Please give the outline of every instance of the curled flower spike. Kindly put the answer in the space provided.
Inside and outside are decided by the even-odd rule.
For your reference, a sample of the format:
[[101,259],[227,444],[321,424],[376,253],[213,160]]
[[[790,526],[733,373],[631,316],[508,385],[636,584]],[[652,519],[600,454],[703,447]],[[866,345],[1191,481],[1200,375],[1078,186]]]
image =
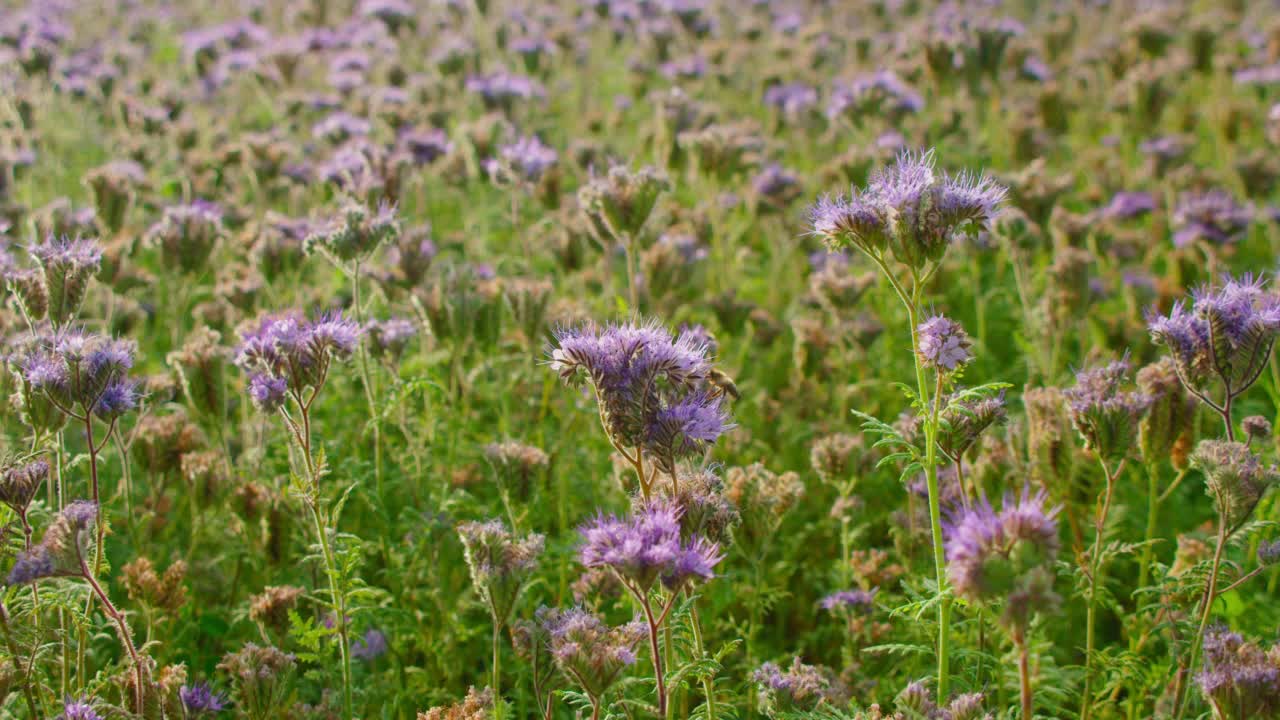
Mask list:
[[1120,389],[1130,366],[1126,360],[1119,360],[1100,367],[1084,370],[1077,373],[1075,386],[1063,392],[1072,423],[1085,442],[1086,447],[1105,460],[1119,460],[1126,456],[1137,440],[1138,424],[1151,405],[1151,398],[1144,394]]
[[81,239],[57,238],[50,236],[43,242],[31,247],[27,250],[39,267],[42,275],[43,287],[41,302],[44,306],[49,320],[56,326],[61,326],[74,319],[78,313],[88,290],[89,282],[101,269],[102,251],[96,241],[91,239]]
[[1231,441],[1205,440],[1199,443],[1190,458],[1191,465],[1205,474],[1207,492],[1211,497],[1229,535],[1249,518],[1265,493],[1280,480],[1280,471],[1273,467],[1264,466],[1258,456],[1251,452],[1245,444]]
[[898,261],[919,271],[940,260],[954,236],[961,233],[976,233],[993,219],[1007,191],[989,178],[963,174],[954,176],[935,171],[935,158],[931,151],[924,153],[904,152],[894,163],[875,172],[864,191],[853,191],[848,197],[824,198],[810,210],[812,229],[834,249],[856,247],[879,259],[888,248]]
[[586,377],[595,391],[604,430],[612,442],[636,468],[643,496],[649,497],[650,477],[640,471],[647,457],[669,476],[675,472],[676,460],[700,454],[731,427],[723,393],[716,392],[709,382],[713,371],[706,342],[688,330],[675,337],[655,323],[629,323],[602,327],[590,324],[557,332],[558,346],[552,349],[550,366],[569,382]]
[[282,384],[299,399],[306,389],[318,390],[325,382],[332,360],[347,361],[355,351],[362,331],[358,325],[334,313],[313,322],[294,314],[270,315],[263,318],[258,324],[242,333],[242,342],[236,353],[236,363],[250,374],[250,393],[255,405],[264,410],[278,409],[283,401],[280,389]]
[[1223,720],[1251,720],[1255,718],[1273,718],[1280,714],[1280,645],[1267,650],[1222,626],[1206,630],[1203,643],[1205,662],[1204,668],[1196,678],[1201,690],[1214,710],[1214,717]]
[[[1280,299],[1265,290],[1265,280],[1246,274],[1236,278],[1226,276],[1219,288],[1204,287],[1193,291],[1191,305],[1176,303],[1168,315],[1148,314],[1148,324],[1153,340],[1169,349],[1181,380],[1188,390],[1220,413],[1224,404],[1246,391],[1257,379],[1265,367],[1276,338],[1280,333]],[[1211,400],[1207,382],[1214,378],[1223,385],[1224,398],[1221,404]]]
[[645,629],[643,622],[638,620],[618,627],[610,627],[594,614],[580,607],[565,610],[540,608],[535,619],[547,633],[549,648],[556,664],[572,682],[576,683],[597,703],[616,681],[623,670],[636,662],[635,645],[644,637]]
[[603,236],[612,237],[618,242],[627,242],[636,237],[648,219],[661,193],[670,189],[670,182],[660,171],[647,167],[634,172],[623,166],[614,166],[602,177],[593,178],[578,191],[579,204],[593,221],[605,230]]
[[400,229],[395,207],[382,202],[374,210],[353,201],[347,203],[338,215],[331,218],[321,226],[312,230],[302,244],[307,253],[322,251],[340,263],[349,263],[367,258],[379,247],[399,235]]
[[28,551],[20,553],[7,579],[9,585],[25,584],[49,577],[73,575],[81,575],[87,558],[98,516],[98,506],[91,501],[77,500],[67,505],[57,516],[45,532],[41,542]]
[[757,685],[761,708],[771,717],[782,717],[794,713],[812,712],[822,706],[839,707],[848,701],[849,691],[835,674],[827,669],[804,664],[797,656],[786,670],[771,662],[764,663],[753,674],[752,678]]
[[172,206],[164,210],[161,220],[151,227],[146,236],[146,241],[159,249],[164,264],[185,274],[195,273],[205,269],[218,241],[223,234],[223,212],[216,204],[197,199],[194,203]]

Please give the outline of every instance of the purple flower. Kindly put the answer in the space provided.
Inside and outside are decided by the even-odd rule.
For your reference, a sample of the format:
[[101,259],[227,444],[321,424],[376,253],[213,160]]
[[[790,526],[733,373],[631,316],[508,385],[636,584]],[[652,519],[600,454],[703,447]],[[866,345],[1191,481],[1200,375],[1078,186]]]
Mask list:
[[837,677],[827,669],[803,664],[797,656],[785,671],[773,662],[764,663],[753,673],[752,678],[759,688],[760,704],[768,716],[773,717],[778,713],[810,713],[825,703],[837,707],[848,701],[848,691]]
[[135,409],[139,401],[138,382],[127,379],[122,379],[113,382],[103,389],[93,406],[93,413],[100,419],[106,422],[111,422],[117,419],[122,415]]
[[1204,381],[1213,376],[1223,383],[1227,396],[1236,397],[1252,385],[1265,366],[1275,339],[1280,332],[1280,299],[1266,291],[1263,279],[1246,274],[1237,279],[1226,275],[1220,288],[1201,287],[1193,292],[1190,309],[1183,303],[1176,303],[1167,316],[1148,313],[1148,326],[1154,341],[1169,348],[1181,380],[1194,392],[1205,395]]
[[714,396],[704,391],[696,391],[655,412],[647,427],[644,447],[667,473],[674,472],[675,461],[681,458],[699,455],[722,434],[733,427],[729,420],[729,414],[720,396]]
[[764,101],[765,105],[778,108],[785,115],[792,117],[798,116],[816,105],[819,99],[817,90],[811,86],[801,83],[793,83],[791,84],[780,84],[769,87],[764,94]]
[[1120,391],[1130,367],[1127,360],[1118,360],[1102,366],[1076,372],[1075,386],[1063,392],[1072,423],[1085,442],[1086,447],[1106,460],[1118,460],[1127,455],[1137,437],[1138,423],[1151,405],[1153,399],[1140,392]]
[[102,716],[96,712],[92,706],[85,698],[78,700],[74,700],[68,699],[64,702],[62,720],[103,720]]
[[[706,345],[694,333],[684,332],[675,337],[655,323],[601,326],[590,324],[557,332],[558,347],[552,349],[550,366],[567,381],[586,376],[595,390],[606,431],[614,442],[622,447],[663,449],[665,458],[671,459],[677,446],[689,450],[683,443],[707,443],[722,431],[727,420],[705,386],[711,366]],[[686,429],[697,436],[684,435]]]
[[546,145],[536,136],[523,136],[512,144],[502,147],[500,151],[500,160],[489,165],[489,175],[500,176],[502,171],[507,171],[524,181],[531,183],[537,183],[547,171],[558,163],[558,154],[554,149]]
[[256,373],[251,376],[248,389],[251,400],[254,406],[261,412],[270,414],[275,412],[281,408],[286,400],[288,384],[285,378],[273,376],[261,373]]
[[918,269],[941,258],[953,236],[963,232],[975,233],[991,222],[1007,191],[989,178],[962,173],[954,176],[935,171],[934,155],[931,151],[926,153],[903,152],[894,164],[877,170],[871,177],[864,192],[852,191],[847,197],[823,198],[810,210],[810,220],[815,234],[822,236],[833,249],[856,247],[878,258],[888,246],[900,262]]
[[601,515],[581,529],[583,542],[579,549],[579,560],[586,568],[608,568],[635,593],[643,596],[658,581],[668,588],[677,588],[697,579],[707,580],[714,576],[714,567],[722,558],[716,545],[701,538],[683,539],[680,525],[681,508],[670,502],[656,501],[638,509],[628,518]]
[[263,318],[257,326],[242,333],[242,342],[237,352],[236,363],[250,373],[251,392],[256,403],[261,402],[263,407],[270,407],[279,395],[280,380],[284,380],[289,389],[299,393],[306,388],[317,388],[324,384],[331,360],[345,361],[354,353],[362,331],[357,324],[335,313],[323,316],[319,321],[309,322],[294,314],[270,315]]
[[44,545],[36,545],[29,551],[20,552],[7,578],[7,584],[11,586],[26,584],[55,574],[56,568],[53,556]]
[[385,635],[377,629],[369,629],[362,638],[357,638],[351,645],[351,656],[355,658],[370,662],[384,655],[389,650]]
[[1176,229],[1173,239],[1174,247],[1183,248],[1199,240],[1215,245],[1225,245],[1236,241],[1245,233],[1254,216],[1251,207],[1237,203],[1231,195],[1221,190],[1213,190],[1202,193],[1190,193],[1182,195],[1173,214],[1173,225]]
[[833,611],[845,609],[855,609],[865,611],[871,610],[874,606],[874,600],[877,593],[876,589],[869,591],[858,589],[838,591],[826,596],[819,603],[821,608],[828,611]]
[[208,683],[200,682],[193,685],[183,685],[179,691],[179,697],[186,712],[192,716],[212,715],[224,709],[226,705],[226,697],[214,692]]
[[1129,220],[1151,212],[1156,208],[1155,198],[1148,192],[1118,192],[1113,197],[1109,204],[1099,212],[1103,220]]
[[997,513],[985,498],[968,508],[960,508],[949,518],[945,528],[948,576],[957,593],[975,602],[983,602],[999,599],[1007,600],[1003,620],[1023,626],[1033,612],[1053,606],[1058,601],[1052,590],[1053,563],[1059,547],[1056,517],[1058,509],[1046,509],[1047,497],[1043,492],[1032,494],[1026,490],[1016,499],[1006,495],[1002,510]]
[[1202,691],[1214,709],[1214,716],[1226,720],[1239,720],[1274,717],[1280,709],[1280,664],[1276,659],[1280,654],[1280,649],[1274,646],[1268,651],[1251,642],[1246,642],[1242,636],[1223,627],[1214,627],[1206,631],[1203,642],[1204,656],[1204,668],[1196,679]]
[[918,353],[924,366],[940,371],[952,371],[971,360],[973,356],[970,350],[972,343],[968,335],[958,323],[940,315],[935,315],[920,323],[917,328],[918,344]]
[[546,633],[550,653],[556,664],[568,676],[578,683],[589,696],[598,699],[613,685],[624,668],[635,663],[637,658],[633,648],[645,634],[644,622],[637,621],[617,627],[609,627],[598,616],[580,607],[563,610],[542,607],[535,613],[535,620]]

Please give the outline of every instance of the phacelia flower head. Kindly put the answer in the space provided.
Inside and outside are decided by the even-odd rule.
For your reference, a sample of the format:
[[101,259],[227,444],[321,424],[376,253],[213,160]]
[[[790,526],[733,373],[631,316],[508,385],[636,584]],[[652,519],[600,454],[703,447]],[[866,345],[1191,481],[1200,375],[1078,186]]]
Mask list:
[[1117,460],[1126,456],[1137,440],[1139,422],[1151,405],[1151,398],[1139,392],[1120,390],[1130,367],[1127,360],[1118,360],[1102,366],[1080,371],[1076,374],[1075,386],[1063,392],[1072,423],[1085,442],[1086,448],[1107,460]]
[[1173,224],[1176,229],[1173,238],[1174,247],[1182,248],[1199,241],[1215,245],[1225,245],[1236,241],[1243,235],[1252,221],[1253,211],[1247,206],[1239,204],[1230,194],[1222,190],[1213,190],[1202,193],[1188,193],[1180,197],[1173,215]]
[[82,698],[75,700],[68,698],[63,705],[63,712],[59,720],[103,720],[103,717],[94,708],[87,698]]
[[[1190,437],[1194,415],[1194,401],[1186,391],[1179,378],[1173,358],[1166,357],[1140,369],[1136,377],[1137,386],[1140,392],[1151,398],[1152,404],[1139,426],[1139,447],[1143,458],[1149,462],[1159,462],[1172,457],[1175,447],[1184,448],[1183,440]],[[1185,459],[1186,449],[1182,449],[1178,456]]]
[[985,499],[968,508],[957,509],[948,520],[946,530],[946,550],[949,577],[957,593],[975,602],[1006,601],[1002,620],[1008,624],[1026,627],[1032,613],[1052,607],[1058,601],[1052,590],[1053,564],[1059,547],[1056,509],[1046,509],[1047,496],[1024,491],[1020,497],[1006,497],[1001,510],[997,513]]
[[609,627],[599,617],[587,610],[579,607],[564,610],[545,608],[539,608],[536,618],[546,632],[551,654],[556,664],[571,682],[578,684],[590,697],[598,699],[614,684],[623,670],[636,662],[635,645],[645,636],[646,630],[644,623],[638,620],[618,627]]
[[1206,488],[1227,528],[1232,531],[1248,520],[1262,497],[1280,478],[1280,472],[1274,467],[1264,466],[1259,458],[1243,443],[1219,440],[1204,440],[1198,444],[1190,459],[1191,465],[1202,472],[1205,476]]
[[204,717],[214,715],[226,707],[226,699],[224,695],[215,692],[207,682],[200,682],[193,685],[184,685],[179,690],[179,698],[188,717]]
[[1175,304],[1168,316],[1149,314],[1148,325],[1154,341],[1168,348],[1175,362],[1180,377],[1190,390],[1206,396],[1206,382],[1214,377],[1222,383],[1227,397],[1238,396],[1251,386],[1265,367],[1276,337],[1280,332],[1280,299],[1268,292],[1262,279],[1247,274],[1237,278],[1225,276],[1219,288],[1202,287],[1193,292],[1190,308],[1182,303]]
[[602,236],[611,237],[619,243],[630,242],[637,236],[650,216],[659,196],[670,188],[670,181],[659,171],[647,166],[635,171],[620,165],[612,167],[604,176],[593,178],[578,191],[579,204],[590,219],[603,230]]
[[304,240],[304,249],[308,252],[322,251],[340,263],[348,263],[366,258],[384,243],[396,237],[401,230],[394,207],[385,203],[379,204],[376,209],[371,209],[362,204],[352,201],[344,206],[341,212],[313,230]]
[[354,640],[351,645],[351,655],[355,658],[370,662],[386,654],[389,648],[385,634],[378,629],[370,629],[361,637]]
[[959,459],[974,445],[985,431],[994,425],[1003,424],[1007,418],[1006,403],[1003,393],[988,397],[973,396],[962,392],[945,399],[945,403],[939,417],[940,425],[937,440],[938,447],[950,458]]
[[80,419],[93,413],[109,421],[132,409],[137,403],[136,386],[126,377],[133,364],[136,347],[132,342],[89,333],[74,327],[64,327],[51,333],[32,336],[9,360],[18,370],[20,385],[17,397],[25,421],[38,427],[58,428],[63,420],[59,415],[67,413]]
[[515,537],[500,520],[491,520],[486,522],[471,522],[460,525],[458,529],[473,582],[478,592],[489,608],[495,623],[502,625],[509,618],[522,590],[537,567],[544,545],[544,537],[539,534],[531,534],[522,538]]
[[514,180],[534,184],[538,183],[546,173],[558,164],[559,158],[555,149],[545,144],[536,135],[522,137],[515,142],[500,149],[498,158],[492,159],[486,165],[487,172],[495,182]]
[[918,344],[918,354],[924,366],[942,372],[952,371],[971,360],[973,356],[971,351],[972,341],[962,327],[956,322],[941,315],[934,315],[919,324],[917,328]]
[[679,588],[689,583],[714,578],[714,568],[722,558],[717,545],[701,537],[683,538],[680,520],[682,510],[672,502],[664,500],[649,503],[625,518],[601,515],[581,529],[583,541],[579,549],[579,559],[586,568],[609,568],[632,592],[643,596],[659,581],[667,588]]
[[1215,627],[1207,630],[1204,637],[1204,666],[1197,679],[1200,688],[1214,710],[1214,717],[1221,720],[1272,719],[1280,715],[1280,645],[1266,650],[1223,627]]
[[893,165],[880,169],[872,175],[865,190],[838,198],[824,198],[810,211],[813,230],[835,249],[856,247],[878,258],[887,247],[901,263],[917,269],[940,259],[954,236],[961,233],[975,234],[993,219],[1006,194],[1006,190],[987,177],[977,177],[964,173],[953,176],[936,170],[932,151],[925,153],[902,153]]
[[91,501],[77,500],[65,506],[45,531],[41,541],[30,549],[19,554],[7,579],[9,585],[25,584],[47,577],[82,574],[93,538],[93,532],[98,516],[98,506]]
[[819,603],[821,608],[830,612],[845,611],[868,611],[874,608],[874,603],[877,590],[852,589],[834,592],[824,597]]
[[558,346],[551,351],[551,365],[567,382],[586,376],[595,391],[605,429],[614,444],[650,455],[665,472],[673,472],[675,460],[699,454],[730,427],[723,396],[712,392],[707,381],[712,368],[706,345],[688,331],[675,337],[655,323],[602,326],[590,324],[557,332]]
[[50,469],[49,463],[43,459],[36,459],[0,468],[0,502],[20,515],[24,515],[31,502],[48,477]]
[[223,234],[223,212],[216,204],[197,199],[194,203],[171,206],[164,210],[161,220],[151,227],[146,235],[146,241],[159,249],[163,263],[168,267],[189,275],[204,270],[218,241]]
[[280,389],[282,380],[289,391],[298,394],[308,388],[320,388],[324,383],[333,360],[346,361],[355,351],[362,331],[358,325],[336,313],[326,315],[315,321],[308,321],[295,313],[264,316],[257,324],[242,332],[242,342],[236,353],[236,364],[250,374],[250,393],[255,405],[265,410],[278,409],[282,400]]
[[48,318],[55,326],[61,326],[74,319],[80,308],[88,289],[89,282],[101,268],[102,250],[94,239],[74,239],[49,236],[45,241],[29,247],[28,251],[39,267],[42,275],[44,290],[44,301]]
[[789,717],[793,713],[807,713],[824,706],[838,708],[848,701],[849,692],[840,679],[830,670],[805,664],[797,656],[786,670],[771,662],[765,663],[754,671],[752,678],[757,685],[761,708],[771,717]]

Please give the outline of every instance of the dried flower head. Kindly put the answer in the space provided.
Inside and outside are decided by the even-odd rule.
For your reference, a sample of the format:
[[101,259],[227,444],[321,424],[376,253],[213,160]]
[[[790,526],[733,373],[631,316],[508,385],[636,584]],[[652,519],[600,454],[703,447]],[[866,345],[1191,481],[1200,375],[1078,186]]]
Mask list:
[[426,711],[418,713],[417,720],[489,720],[493,716],[495,700],[493,691],[489,687],[479,692],[476,688],[470,687],[463,701],[447,707],[436,707]]
[[1191,434],[1195,408],[1194,401],[1188,394],[1178,377],[1174,359],[1167,357],[1142,368],[1137,372],[1136,383],[1139,391],[1151,399],[1151,407],[1141,420],[1139,427],[1139,447],[1145,461],[1153,463],[1169,458],[1176,448],[1185,444]]
[[187,572],[187,564],[180,560],[173,563],[161,574],[157,572],[153,563],[147,557],[140,557],[123,566],[123,583],[130,598],[143,604],[152,609],[174,616],[187,601],[187,591],[184,584]]
[[[718,467],[697,467],[683,463],[677,467],[675,476],[661,476],[654,482],[653,489],[655,497],[668,500],[680,509],[681,537],[687,541],[699,536],[721,546],[727,545],[731,540],[732,532],[740,523],[740,516],[736,508],[725,495],[723,482],[718,473]],[[642,497],[632,496],[633,512],[638,511],[645,505]]]
[[38,491],[43,486],[49,475],[50,465],[46,460],[37,459],[1,468],[0,469],[0,502],[7,506],[20,516],[25,516],[28,507]]
[[266,586],[262,593],[250,597],[250,605],[249,616],[251,620],[264,626],[283,633],[289,625],[289,612],[295,608],[299,599],[306,592],[303,588],[291,586]]
[[530,492],[550,464],[550,457],[540,448],[513,441],[506,441],[498,443],[490,443],[483,448],[485,457],[495,470],[499,484],[507,491],[522,499],[528,497]]
[[812,444],[810,452],[810,464],[823,482],[830,484],[838,483],[847,479],[851,469],[855,454],[863,449],[863,439],[859,436],[840,433],[820,437]]
[[726,473],[726,497],[739,511],[742,521],[735,534],[735,539],[748,553],[759,552],[773,537],[787,512],[798,503],[805,493],[805,487],[797,472],[775,473],[757,463],[749,466],[730,468]]

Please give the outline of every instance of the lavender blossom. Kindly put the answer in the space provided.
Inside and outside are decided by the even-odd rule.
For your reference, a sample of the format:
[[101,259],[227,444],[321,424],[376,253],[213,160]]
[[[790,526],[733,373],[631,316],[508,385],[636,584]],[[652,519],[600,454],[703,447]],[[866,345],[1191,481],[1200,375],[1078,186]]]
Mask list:
[[949,517],[945,528],[948,575],[957,593],[974,602],[988,602],[1003,599],[1005,604],[1002,620],[1008,626],[1025,628],[1032,614],[1052,608],[1059,600],[1052,590],[1054,561],[1059,546],[1056,516],[1058,509],[1046,509],[1047,498],[1043,492],[1035,494],[1025,491],[1016,499],[1007,495],[998,514],[985,498],[971,507],[959,509]]
[[200,682],[193,685],[184,685],[179,690],[179,698],[188,717],[201,717],[214,715],[226,708],[226,699],[224,695],[214,692],[208,683]]
[[962,327],[954,321],[940,315],[935,315],[920,323],[916,329],[918,340],[918,354],[924,367],[941,372],[950,372],[970,361],[973,356],[970,350],[972,341]]
[[1239,396],[1253,384],[1265,367],[1275,340],[1280,331],[1280,299],[1265,290],[1265,281],[1245,273],[1238,279],[1225,275],[1221,288],[1202,287],[1193,292],[1190,307],[1183,303],[1176,303],[1166,317],[1149,312],[1148,325],[1154,341],[1169,348],[1180,378],[1190,391],[1207,400],[1205,382],[1214,376],[1223,383],[1226,400]]
[[601,515],[580,530],[584,540],[579,549],[579,560],[586,568],[606,568],[612,570],[620,580],[642,599],[659,580],[666,588],[675,589],[696,581],[714,578],[714,568],[724,556],[719,553],[718,546],[700,537],[683,539],[680,518],[683,511],[670,501],[655,501],[637,510],[628,518]]
[[1241,205],[1229,194],[1221,190],[1214,190],[1202,193],[1189,193],[1180,197],[1172,219],[1176,230],[1173,237],[1174,247],[1183,248],[1197,241],[1203,241],[1213,245],[1225,245],[1236,241],[1241,237],[1252,220],[1253,213],[1250,207]]
[[541,608],[536,618],[548,634],[550,650],[556,664],[572,682],[577,683],[597,703],[616,681],[623,670],[636,662],[637,657],[633,648],[644,637],[645,627],[641,620],[611,628],[594,614],[582,608],[564,610]]
[[1118,360],[1103,366],[1080,371],[1076,375],[1075,386],[1063,392],[1072,423],[1085,442],[1085,446],[1106,461],[1119,460],[1127,455],[1137,440],[1140,421],[1151,405],[1151,398],[1139,392],[1121,391],[1121,386],[1130,368],[1128,360]]
[[955,176],[936,172],[934,156],[931,151],[921,154],[908,152],[901,154],[893,165],[881,169],[873,174],[865,190],[845,197],[821,199],[809,212],[813,229],[834,249],[856,247],[877,258],[887,246],[901,263],[919,269],[941,258],[954,236],[961,233],[975,234],[992,220],[1007,191],[987,177],[977,177],[964,173]]
[[319,389],[324,383],[333,360],[344,361],[350,358],[357,346],[362,331],[355,323],[344,319],[340,314],[327,315],[314,322],[306,320],[295,314],[269,315],[242,333],[242,342],[236,353],[236,364],[250,374],[250,391],[255,403],[264,409],[279,408],[280,384],[283,380],[291,393],[299,397],[306,388]]

